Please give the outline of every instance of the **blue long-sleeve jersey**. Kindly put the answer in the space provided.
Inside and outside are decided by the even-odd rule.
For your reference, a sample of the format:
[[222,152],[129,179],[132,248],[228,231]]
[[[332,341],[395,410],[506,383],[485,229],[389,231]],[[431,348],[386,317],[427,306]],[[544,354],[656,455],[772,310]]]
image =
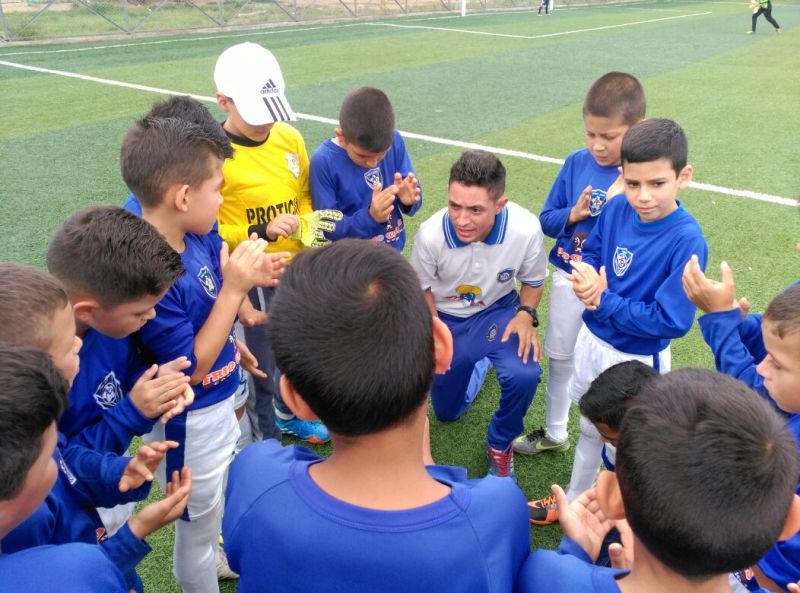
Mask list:
[[146,498],[150,489],[149,483],[133,491],[123,494],[117,491],[118,476],[115,483],[91,484],[82,484],[71,471],[61,455],[60,446],[65,441],[61,435],[53,455],[58,471],[56,482],[46,498],[32,514],[7,534],[0,542],[0,547],[6,554],[46,545],[57,545],[80,542],[96,545],[100,544],[104,552],[123,574],[132,575],[136,565],[150,550],[149,545],[135,537],[126,523],[113,537],[107,537],[104,526],[96,510],[99,503],[108,506]]
[[[183,373],[191,376],[197,367],[194,344],[195,337],[208,318],[222,285],[219,257],[219,235],[210,233],[205,235],[186,234],[185,239],[186,248],[181,256],[186,272],[176,281],[156,307],[156,317],[147,322],[140,332],[144,347],[160,365],[182,356],[186,356],[191,364]],[[208,372],[200,383],[194,385],[195,401],[186,411],[210,406],[231,396],[239,386],[239,374],[238,365],[240,356],[231,325],[228,339]]]
[[[606,192],[619,175],[618,166],[605,167],[598,164],[588,149],[584,148],[573,152],[568,156],[551,189],[539,215],[539,218],[544,234],[557,240],[549,254],[549,261],[558,268],[571,273],[570,261],[582,261],[583,244],[593,229],[604,206],[612,196],[607,196]],[[589,217],[572,225],[567,225],[570,211],[584,190],[588,185],[592,186],[589,209],[590,213]]]
[[583,261],[598,270],[602,266],[606,267],[608,288],[602,293],[600,306],[594,311],[585,310],[583,319],[590,332],[620,351],[640,355],[653,355],[667,347],[671,339],[685,335],[693,324],[695,308],[684,292],[682,284],[683,269],[693,254],[698,255],[700,267],[705,270],[708,253],[707,245],[698,223],[679,203],[676,211],[658,221],[643,223],[626,199],[613,199],[605,206],[594,229],[584,244]]
[[[58,421],[59,431],[65,435],[69,443],[73,442],[99,452],[112,452],[120,455],[126,452],[133,437],[148,433],[156,420],[147,418],[137,409],[128,396],[130,390],[145,369],[145,364],[134,346],[132,338],[115,339],[101,334],[90,328],[84,338],[79,355],[81,362],[80,369],[68,394],[68,407]],[[76,464],[73,470],[80,476],[84,472]]]
[[385,188],[393,183],[395,173],[399,172],[405,177],[414,170],[400,133],[395,130],[392,146],[378,166],[370,169],[359,166],[349,158],[345,149],[328,139],[318,147],[310,161],[310,189],[314,210],[327,209],[341,210],[345,218],[336,223],[336,230],[325,234],[332,240],[347,238],[375,239],[402,251],[406,238],[403,215],[413,216],[422,205],[422,195],[417,203],[407,208],[396,199],[390,222],[376,222],[369,213],[373,189],[378,184]]
[[[770,396],[764,385],[764,380],[756,371],[757,364],[766,356],[761,331],[761,316],[752,314],[743,319],[738,309],[732,309],[728,311],[711,313],[701,316],[698,321],[703,336],[713,353],[717,370],[734,377],[746,384],[764,398],[780,413],[786,418],[786,426],[800,449],[800,414],[792,414],[781,411]],[[789,583],[800,579],[800,533],[786,540],[777,542],[767,554],[758,564],[762,571],[771,579],[784,587]],[[800,479],[795,493],[800,494]]]

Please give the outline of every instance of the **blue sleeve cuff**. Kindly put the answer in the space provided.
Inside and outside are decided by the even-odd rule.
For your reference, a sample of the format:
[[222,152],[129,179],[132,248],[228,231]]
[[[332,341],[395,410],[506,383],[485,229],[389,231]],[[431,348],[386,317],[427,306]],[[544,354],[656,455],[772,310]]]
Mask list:
[[133,571],[138,563],[151,551],[151,547],[144,541],[137,538],[132,532],[127,522],[119,530],[116,534],[101,544],[101,548],[108,557],[118,568],[124,574]]
[[593,561],[585,550],[573,540],[567,536],[563,536],[556,553],[563,555],[570,555],[591,564]]

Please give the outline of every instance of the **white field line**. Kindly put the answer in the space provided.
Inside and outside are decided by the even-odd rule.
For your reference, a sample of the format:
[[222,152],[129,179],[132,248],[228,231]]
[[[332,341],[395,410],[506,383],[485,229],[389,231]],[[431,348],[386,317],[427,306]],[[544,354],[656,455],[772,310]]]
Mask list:
[[508,38],[532,40],[546,38],[620,28],[657,22],[701,16],[712,14],[712,12],[708,11],[706,12],[694,13],[625,23],[567,31],[531,36],[490,32],[461,29],[438,27],[432,27],[417,25],[406,25],[391,23],[365,23],[365,25],[410,29],[418,29],[447,32]]
[[[24,70],[70,78],[112,86],[166,95],[187,95],[201,101],[215,103],[215,97],[180,92],[172,90],[79,74],[0,60],[0,65]],[[442,145],[472,150],[477,149],[489,151],[496,154],[557,165],[563,165],[564,160],[525,152],[432,136],[410,132],[400,131],[404,137]],[[798,207],[798,200],[747,190],[735,189],[691,181],[690,187],[704,191],[782,205]],[[295,113],[299,119],[335,126],[339,124],[337,120],[321,116],[299,113]]]

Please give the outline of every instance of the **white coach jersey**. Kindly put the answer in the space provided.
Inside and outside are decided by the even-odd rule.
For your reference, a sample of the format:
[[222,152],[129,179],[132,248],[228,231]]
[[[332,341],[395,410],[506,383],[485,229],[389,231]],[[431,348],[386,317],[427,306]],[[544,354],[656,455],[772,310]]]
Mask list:
[[543,285],[546,274],[546,260],[543,243],[543,234],[537,217],[522,207],[509,201],[496,217],[494,226],[485,241],[466,243],[459,240],[446,208],[439,211],[423,223],[415,237],[410,261],[419,277],[422,289],[433,291],[437,311],[459,317],[468,317],[485,309],[515,289],[515,279],[534,287]]

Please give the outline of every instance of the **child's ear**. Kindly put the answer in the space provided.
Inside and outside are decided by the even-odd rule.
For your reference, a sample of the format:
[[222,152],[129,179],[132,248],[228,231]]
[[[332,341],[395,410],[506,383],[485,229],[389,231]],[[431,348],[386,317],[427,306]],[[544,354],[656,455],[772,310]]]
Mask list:
[[607,471],[602,471],[598,476],[595,488],[598,503],[605,514],[611,519],[621,519],[625,518],[625,511],[618,480],[615,472]]
[[800,497],[794,494],[783,529],[778,539],[780,541],[786,540],[792,537],[800,531]]
[[167,203],[172,203],[177,210],[184,213],[188,211],[189,205],[189,201],[188,197],[190,186],[186,184],[177,184],[170,187],[167,191]]
[[340,146],[344,146],[346,140],[343,133],[341,128],[337,127],[334,131],[334,138],[335,136],[337,142]]
[[99,304],[96,300],[86,297],[88,298],[82,298],[73,303],[73,312],[76,320],[82,324],[88,326],[90,326],[94,316],[94,312],[101,308]]
[[290,410],[300,419],[312,422],[316,420],[317,416],[311,409],[302,397],[294,388],[285,375],[281,375],[280,380],[280,391],[283,401]]
[[693,173],[693,167],[690,165],[686,165],[681,171],[678,175],[678,186],[681,190],[686,188],[689,184],[692,179]]
[[434,346],[435,374],[443,374],[449,370],[453,355],[453,338],[448,326],[437,317],[433,317],[432,323]]
[[217,105],[223,113],[227,113],[230,111],[229,100],[223,93],[217,92],[215,96],[216,101]]

